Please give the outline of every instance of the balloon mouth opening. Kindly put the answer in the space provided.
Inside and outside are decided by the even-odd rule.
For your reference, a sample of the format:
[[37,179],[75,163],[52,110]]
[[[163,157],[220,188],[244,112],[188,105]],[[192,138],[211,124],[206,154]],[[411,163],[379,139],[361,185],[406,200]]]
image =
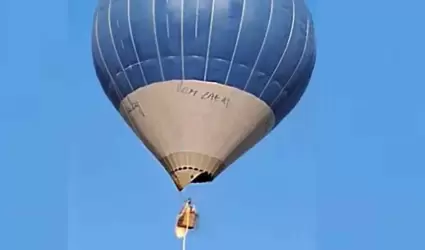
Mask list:
[[202,173],[196,176],[191,182],[192,183],[203,183],[210,182],[214,179],[213,178],[212,174],[211,174],[207,172],[202,172]]
[[175,181],[175,183],[179,191],[181,191],[187,186],[191,184],[198,184],[212,182],[214,178],[213,175],[207,172],[203,172],[195,176],[194,175],[190,176],[192,180],[188,183],[186,185],[182,185],[178,182]]

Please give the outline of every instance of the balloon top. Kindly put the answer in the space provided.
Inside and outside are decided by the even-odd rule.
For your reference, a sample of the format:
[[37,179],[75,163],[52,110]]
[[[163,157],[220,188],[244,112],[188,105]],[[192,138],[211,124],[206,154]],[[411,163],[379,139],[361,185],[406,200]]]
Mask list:
[[228,0],[158,1],[152,0],[108,1],[100,1],[95,16],[93,30],[93,58],[97,75],[106,94],[118,110],[125,97],[139,88],[160,82],[172,80],[198,80],[218,83],[245,91],[264,101],[273,111],[276,117],[276,125],[291,111],[301,97],[308,84],[315,64],[316,50],[312,17],[303,0]]

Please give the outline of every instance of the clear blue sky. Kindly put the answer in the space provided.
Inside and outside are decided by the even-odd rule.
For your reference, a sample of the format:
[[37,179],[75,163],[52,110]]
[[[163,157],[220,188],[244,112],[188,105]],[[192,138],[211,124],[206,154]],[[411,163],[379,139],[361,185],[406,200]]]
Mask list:
[[[239,249],[316,250],[421,250],[425,249],[425,79],[425,35],[423,17],[424,2],[415,0],[394,1],[374,0],[341,1],[335,0],[316,0],[314,8],[318,46],[317,66],[310,87],[298,107],[273,133],[236,163],[211,185],[196,187],[189,191],[197,203],[202,215],[200,230],[189,237],[189,249],[216,250]],[[99,86],[92,67],[90,47],[91,23],[95,0],[73,0],[9,1],[0,10],[3,35],[0,41],[0,66],[2,90],[0,96],[0,250],[104,250],[179,249],[179,242],[174,239],[173,228],[175,216],[181,205],[181,199],[166,173],[138,141],[109,103]],[[262,172],[255,172],[256,168],[267,169]]]

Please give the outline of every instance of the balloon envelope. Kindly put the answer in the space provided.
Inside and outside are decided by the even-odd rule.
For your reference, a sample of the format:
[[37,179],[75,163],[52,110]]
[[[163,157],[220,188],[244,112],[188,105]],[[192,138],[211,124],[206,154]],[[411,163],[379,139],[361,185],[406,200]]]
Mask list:
[[168,172],[179,190],[191,183],[211,181],[228,166],[272,130],[294,107],[306,89],[315,64],[316,53],[312,18],[303,0],[101,0],[95,13],[92,43],[94,64],[98,78],[107,96],[129,125],[148,148],[159,160]]

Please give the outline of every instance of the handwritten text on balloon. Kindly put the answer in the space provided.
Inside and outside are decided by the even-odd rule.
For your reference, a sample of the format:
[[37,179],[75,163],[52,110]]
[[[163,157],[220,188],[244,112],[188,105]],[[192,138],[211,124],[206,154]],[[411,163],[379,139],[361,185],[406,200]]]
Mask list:
[[226,108],[228,107],[230,102],[230,98],[218,94],[211,91],[202,92],[196,89],[189,87],[184,86],[176,90],[180,93],[187,95],[194,96],[192,97],[197,97],[202,100],[206,100],[215,103],[222,103]]
[[126,112],[129,114],[133,112],[133,111],[137,111],[140,115],[145,116],[145,115],[143,111],[139,102],[134,102],[129,99],[128,100],[128,106],[126,108]]

